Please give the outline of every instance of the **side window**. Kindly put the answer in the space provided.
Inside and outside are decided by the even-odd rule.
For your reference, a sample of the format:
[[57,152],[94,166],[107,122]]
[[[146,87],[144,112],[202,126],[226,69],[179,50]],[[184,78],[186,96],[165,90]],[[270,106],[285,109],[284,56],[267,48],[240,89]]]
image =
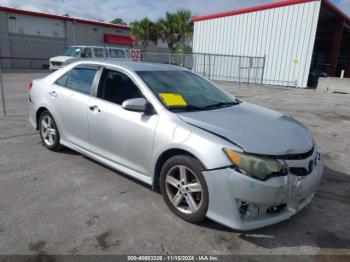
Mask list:
[[84,49],[81,54],[81,57],[84,58],[92,58],[92,55],[91,48],[84,48]]
[[103,48],[93,48],[95,57],[98,58],[103,58],[105,57],[104,50]]
[[97,97],[102,99],[116,104],[121,105],[125,100],[135,98],[139,98],[143,97],[143,96],[139,89],[129,77],[122,73],[115,71],[107,69],[103,71],[99,86],[98,91]]
[[119,49],[109,49],[110,57],[111,58],[125,58],[125,54],[123,50]]
[[70,72],[69,76],[67,80],[66,87],[84,94],[90,94],[91,87],[97,70],[96,69],[82,68],[75,68],[70,71]]
[[130,58],[130,54],[129,50],[125,49],[124,52],[125,50],[125,56],[126,58]]
[[66,85],[69,74],[69,72],[66,73],[55,81],[55,84],[59,85],[63,87],[67,86]]

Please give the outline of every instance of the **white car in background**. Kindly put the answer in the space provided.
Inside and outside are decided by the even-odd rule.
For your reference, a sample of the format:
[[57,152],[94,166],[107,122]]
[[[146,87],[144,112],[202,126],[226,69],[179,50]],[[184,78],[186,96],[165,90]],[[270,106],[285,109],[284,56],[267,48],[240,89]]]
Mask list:
[[99,59],[110,59],[127,60],[131,60],[131,56],[130,54],[132,50],[124,48],[109,47],[99,46],[70,46],[64,53],[62,56],[58,56],[50,58],[49,62],[50,66],[49,65],[50,70],[55,70],[59,69],[68,64],[84,59],[94,60]]

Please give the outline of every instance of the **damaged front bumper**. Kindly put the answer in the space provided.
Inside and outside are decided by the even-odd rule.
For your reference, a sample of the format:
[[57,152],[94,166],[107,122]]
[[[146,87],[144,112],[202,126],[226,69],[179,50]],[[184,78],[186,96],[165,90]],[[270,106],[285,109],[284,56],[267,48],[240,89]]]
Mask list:
[[[207,183],[209,194],[209,204],[207,217],[219,223],[234,229],[241,230],[250,230],[274,224],[287,219],[298,212],[308,204],[312,199],[319,184],[323,171],[323,166],[320,154],[316,151],[306,159],[285,161],[289,169],[302,168],[309,169],[308,174],[301,176],[296,175],[289,171],[287,176],[274,177],[264,181],[260,181],[239,173],[232,168],[227,168],[202,172],[205,178]],[[312,171],[310,169],[310,161],[313,161]]]

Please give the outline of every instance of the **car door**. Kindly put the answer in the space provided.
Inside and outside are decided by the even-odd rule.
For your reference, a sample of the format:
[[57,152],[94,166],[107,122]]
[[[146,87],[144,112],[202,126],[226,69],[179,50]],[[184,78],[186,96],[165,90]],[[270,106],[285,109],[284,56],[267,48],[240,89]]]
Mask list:
[[58,79],[54,84],[54,90],[50,90],[49,93],[54,107],[55,117],[60,129],[63,138],[70,143],[87,150],[89,149],[88,123],[87,114],[88,108],[91,97],[92,86],[97,70],[97,66],[79,66],[74,68]]
[[90,103],[90,109],[88,114],[91,151],[117,164],[121,165],[146,176],[150,176],[151,164],[151,159],[155,130],[158,119],[158,114],[149,115],[142,112],[134,112],[125,110],[121,106],[124,100],[133,98],[144,97],[139,88],[129,76],[123,72],[112,69],[105,68],[102,73],[96,96],[91,98]]

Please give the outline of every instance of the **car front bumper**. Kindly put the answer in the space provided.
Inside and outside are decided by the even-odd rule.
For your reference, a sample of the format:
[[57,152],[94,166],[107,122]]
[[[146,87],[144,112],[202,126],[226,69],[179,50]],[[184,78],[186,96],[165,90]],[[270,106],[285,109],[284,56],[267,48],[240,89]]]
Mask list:
[[63,66],[50,65],[49,68],[49,70],[57,70],[63,67]]
[[289,172],[288,175],[281,177],[274,177],[265,181],[261,181],[251,178],[236,171],[232,168],[227,168],[215,170],[205,171],[203,173],[207,183],[209,194],[209,204],[207,217],[219,223],[234,229],[241,230],[250,230],[263,227],[274,224],[287,219],[297,213],[307,205],[311,201],[320,182],[323,171],[323,164],[320,154],[316,152],[306,160],[287,161],[288,166],[292,165],[297,166],[303,165],[313,159],[317,160],[314,168],[307,176],[296,176]]

